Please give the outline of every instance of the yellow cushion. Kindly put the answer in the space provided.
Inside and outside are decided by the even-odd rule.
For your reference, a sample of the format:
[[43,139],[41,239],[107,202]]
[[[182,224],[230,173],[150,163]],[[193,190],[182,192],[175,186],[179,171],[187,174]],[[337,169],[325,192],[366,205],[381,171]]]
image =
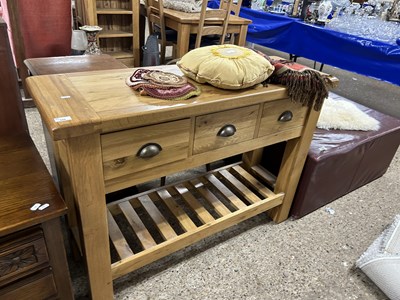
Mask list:
[[200,83],[208,83],[214,86],[225,89],[240,89],[249,87],[264,81],[272,74],[274,68],[268,60],[250,49],[233,45],[218,45],[216,46],[209,46],[197,48],[184,55],[177,63],[182,72],[188,77]]

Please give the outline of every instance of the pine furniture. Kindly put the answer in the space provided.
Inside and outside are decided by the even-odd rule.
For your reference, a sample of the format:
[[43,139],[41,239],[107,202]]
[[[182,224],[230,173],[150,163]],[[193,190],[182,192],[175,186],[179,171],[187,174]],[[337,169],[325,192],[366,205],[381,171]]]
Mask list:
[[[218,9],[208,9],[208,1],[203,1],[199,19],[197,35],[196,34],[195,49],[201,46],[203,36],[208,37],[216,35],[213,39],[214,41],[217,37],[219,40],[218,44],[224,44],[227,31],[232,8],[233,0],[225,0],[225,6]],[[216,19],[220,21],[219,23],[215,23]]]
[[[166,47],[169,46],[173,47],[172,54],[172,58],[174,58],[174,48],[176,45],[176,32],[170,29],[167,30],[165,25],[164,10],[164,4],[163,0],[145,0],[144,2],[146,12],[146,16],[148,25],[149,34],[156,34],[160,45],[160,64],[165,64],[166,60]],[[170,35],[174,35],[171,37]]]
[[[318,112],[292,102],[283,86],[273,84],[235,91],[221,90],[208,85],[201,85],[202,95],[185,101],[168,101],[140,95],[125,85],[125,79],[132,74],[132,70],[110,70],[106,72],[90,72],[30,77],[27,83],[49,135],[57,146],[59,158],[58,165],[62,189],[69,208],[69,225],[79,246],[85,255],[91,292],[94,299],[113,299],[112,280],[237,223],[267,210],[275,222],[281,222],[287,218],[318,116]],[[238,154],[243,154],[243,162],[209,172],[200,177],[148,191],[107,205],[105,201],[105,194]],[[268,174],[259,164],[264,146],[288,140],[279,174],[272,183]],[[161,66],[164,71],[179,72],[176,66]]]
[[[177,45],[175,54],[177,58],[181,57],[189,51],[190,41],[190,34],[198,34],[198,26],[200,19],[200,13],[188,13],[180,11],[169,9],[164,9],[165,25],[169,28],[174,29],[177,33]],[[245,46],[248,26],[252,21],[235,15],[231,15],[229,19],[229,23],[227,31],[228,34],[235,34],[235,44],[241,46]]]

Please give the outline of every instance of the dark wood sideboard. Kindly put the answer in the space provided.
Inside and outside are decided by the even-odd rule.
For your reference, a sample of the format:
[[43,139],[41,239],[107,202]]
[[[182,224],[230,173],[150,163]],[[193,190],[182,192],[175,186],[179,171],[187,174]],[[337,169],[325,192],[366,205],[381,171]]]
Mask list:
[[[0,95],[0,296],[1,300],[10,299],[73,299],[73,295],[66,257],[60,219],[67,211],[66,205],[60,196],[42,159],[29,135],[18,85],[15,66],[13,60],[7,35],[7,27],[4,21],[0,18]],[[48,203],[48,208],[31,210],[36,203],[41,206]]]

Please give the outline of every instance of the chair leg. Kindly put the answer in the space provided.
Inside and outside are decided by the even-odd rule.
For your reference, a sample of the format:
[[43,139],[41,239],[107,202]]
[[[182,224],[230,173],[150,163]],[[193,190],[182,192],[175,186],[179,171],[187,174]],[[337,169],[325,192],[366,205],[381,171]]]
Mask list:
[[166,182],[166,176],[164,176],[160,178],[160,186],[165,186]]
[[293,54],[289,54],[289,59],[292,61],[296,62],[298,57],[297,55]]
[[161,43],[160,48],[161,48],[160,51],[160,64],[163,65],[165,64],[166,56],[166,46]]

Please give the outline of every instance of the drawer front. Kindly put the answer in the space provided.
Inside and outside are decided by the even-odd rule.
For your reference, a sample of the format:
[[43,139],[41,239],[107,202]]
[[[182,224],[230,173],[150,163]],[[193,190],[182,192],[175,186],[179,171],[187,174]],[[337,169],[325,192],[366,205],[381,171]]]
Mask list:
[[251,140],[254,138],[257,117],[259,109],[259,105],[254,105],[252,106],[209,114],[197,117],[195,124],[195,132],[193,154],[202,153],[208,151]]
[[300,104],[292,102],[290,99],[286,99],[265,103],[263,109],[258,137],[260,137],[288,130],[293,130],[298,131],[297,135],[300,136],[302,128],[305,122],[308,109]]
[[57,295],[57,291],[53,275],[50,268],[41,271],[19,281],[11,284],[3,288],[0,288],[0,298],[3,300],[22,300],[45,299],[58,299]]
[[101,139],[103,158],[103,162],[104,176],[105,180],[111,179],[148,169],[165,164],[187,158],[188,154],[190,129],[190,119],[175,121],[118,132],[103,135]]
[[19,235],[17,239],[8,239],[11,235],[7,237],[7,241],[0,244],[0,286],[23,277],[39,269],[49,265],[49,259],[43,234],[39,229],[37,231],[26,236]]

